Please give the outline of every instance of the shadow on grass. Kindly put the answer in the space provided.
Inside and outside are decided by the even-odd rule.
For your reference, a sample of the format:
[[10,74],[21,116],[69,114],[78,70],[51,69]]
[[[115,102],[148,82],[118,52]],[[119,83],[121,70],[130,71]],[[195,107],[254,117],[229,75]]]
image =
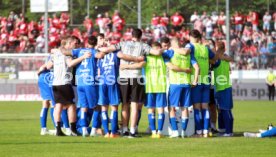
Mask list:
[[[234,136],[232,137],[229,138],[242,137],[243,137],[243,133],[245,132],[234,132]],[[139,131],[139,135],[143,137],[149,137],[152,135],[144,132],[142,132],[140,133]],[[226,138],[224,137],[219,136],[219,134],[212,134],[214,135],[210,138]],[[199,138],[197,137],[188,137],[191,138]],[[169,136],[165,136],[165,138],[169,138]]]

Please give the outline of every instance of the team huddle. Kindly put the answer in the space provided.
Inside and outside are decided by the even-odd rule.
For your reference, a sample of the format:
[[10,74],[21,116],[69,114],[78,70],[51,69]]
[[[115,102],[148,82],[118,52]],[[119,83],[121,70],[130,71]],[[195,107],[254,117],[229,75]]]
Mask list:
[[[148,109],[148,122],[153,138],[161,138],[164,124],[165,116],[169,116],[169,120],[171,131],[170,138],[176,138],[180,136],[178,129],[178,123],[181,123],[182,130],[181,136],[185,138],[187,126],[189,122],[189,107],[194,106],[195,137],[208,137],[211,131],[218,132],[220,136],[228,137],[233,136],[233,116],[231,111],[233,107],[232,92],[230,77],[230,66],[231,58],[225,54],[225,44],[221,42],[216,43],[202,40],[200,32],[194,29],[190,33],[190,43],[182,46],[176,37],[171,39],[164,37],[158,42],[154,42],[149,45],[141,41],[142,33],[141,29],[133,29],[131,41],[122,41],[117,44],[113,45],[100,34],[96,37],[91,35],[88,39],[88,44],[82,48],[79,39],[75,37],[70,37],[61,40],[60,47],[52,50],[47,62],[38,70],[39,78],[38,82],[43,104],[40,116],[41,126],[41,135],[50,134],[46,126],[48,109],[52,103],[51,114],[53,123],[55,127],[54,135],[59,136],[96,136],[101,133],[106,138],[115,138],[121,136],[132,138],[138,137],[138,128],[143,105]],[[181,113],[181,121],[176,116],[177,108]],[[165,107],[168,107],[168,115],[165,115]],[[218,130],[216,130],[216,119],[218,119]],[[118,112],[118,107],[122,105],[120,114]],[[110,116],[108,113],[109,105],[111,109]],[[121,114],[120,125],[118,119]]]

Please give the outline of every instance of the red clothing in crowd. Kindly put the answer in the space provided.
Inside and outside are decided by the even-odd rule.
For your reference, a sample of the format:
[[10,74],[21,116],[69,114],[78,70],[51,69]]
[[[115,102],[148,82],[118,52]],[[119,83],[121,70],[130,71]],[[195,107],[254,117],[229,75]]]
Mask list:
[[28,31],[31,32],[34,30],[38,30],[38,26],[36,22],[32,21],[28,24]]
[[61,24],[68,25],[70,20],[70,18],[68,14],[68,13],[63,12],[62,14],[61,12],[60,20]]
[[236,15],[234,17],[234,24],[237,25],[245,23],[244,22],[243,16],[240,14]]
[[96,24],[100,27],[104,27],[105,25],[105,18],[99,17],[96,19]]
[[259,16],[257,12],[253,12],[252,15],[252,24],[255,25],[259,25]]
[[212,36],[216,38],[217,39],[219,39],[223,37],[223,33],[221,32],[216,28],[216,30],[215,28]]
[[180,15],[175,15],[177,14],[173,15],[171,18],[171,21],[172,25],[176,26],[180,26],[184,21],[184,18]]
[[8,40],[9,36],[8,32],[4,31],[0,34],[0,45],[7,45],[8,44]]
[[24,35],[28,34],[28,24],[25,22],[20,22],[19,27],[19,33]]
[[169,17],[166,17],[164,16],[160,18],[160,22],[161,26],[165,26],[166,27],[169,23]]
[[6,28],[7,24],[7,19],[6,18],[2,18],[1,21],[2,30],[4,28]]
[[158,16],[154,16],[156,17],[152,17],[151,22],[152,27],[153,26],[157,26],[159,23],[160,17]]
[[225,25],[226,16],[224,15],[219,15],[217,23],[219,24],[217,25]]
[[53,33],[49,35],[49,46],[52,48],[54,48],[58,46],[58,41],[59,43],[60,38],[58,33]]
[[19,48],[18,46],[16,51],[19,52],[24,52],[27,46],[27,39],[26,41],[23,37],[20,41]]
[[115,26],[115,27],[118,31],[122,31],[125,24],[125,20],[122,18],[117,14],[115,14],[112,18],[113,26]]
[[16,33],[15,35],[13,32],[11,32],[8,39],[9,46],[14,46],[15,42],[17,39]]
[[93,27],[93,21],[90,19],[88,18],[84,20],[83,24],[87,31],[87,32],[91,30]]
[[62,28],[61,27],[60,23],[60,19],[56,17],[54,17],[51,22],[52,26],[58,29]]

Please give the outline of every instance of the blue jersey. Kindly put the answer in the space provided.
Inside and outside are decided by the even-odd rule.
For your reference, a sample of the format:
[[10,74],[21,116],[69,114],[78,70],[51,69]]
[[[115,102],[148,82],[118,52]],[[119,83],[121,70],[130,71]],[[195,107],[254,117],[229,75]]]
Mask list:
[[92,48],[78,48],[80,49],[76,49],[72,50],[72,54],[73,58],[78,58],[84,55],[84,53],[89,52],[91,53],[91,57],[83,60],[83,61],[76,66],[76,85],[81,86],[93,85],[97,84],[97,62],[97,58],[95,57],[96,53],[96,50]]
[[113,52],[115,53],[110,53],[104,56],[104,58],[99,60],[98,65],[98,66],[100,70],[100,84],[103,84],[112,85],[116,83],[117,83],[117,79],[119,75],[119,63],[120,65],[119,58],[117,56],[117,52]]
[[[48,85],[48,86],[52,86],[53,80],[53,68],[49,69],[50,70],[46,69],[42,71],[41,72],[39,75],[38,80],[39,78],[39,82],[42,82]],[[45,64],[47,64],[47,62],[51,60],[51,55],[49,55],[45,61]]]

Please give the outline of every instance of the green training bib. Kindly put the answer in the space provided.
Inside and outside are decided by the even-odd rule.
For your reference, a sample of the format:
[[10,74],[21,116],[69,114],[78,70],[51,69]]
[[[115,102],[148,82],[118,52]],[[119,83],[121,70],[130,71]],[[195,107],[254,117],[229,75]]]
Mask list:
[[146,87],[146,93],[166,93],[166,71],[166,66],[165,64],[162,56],[147,56],[147,62],[144,68],[145,69]]

